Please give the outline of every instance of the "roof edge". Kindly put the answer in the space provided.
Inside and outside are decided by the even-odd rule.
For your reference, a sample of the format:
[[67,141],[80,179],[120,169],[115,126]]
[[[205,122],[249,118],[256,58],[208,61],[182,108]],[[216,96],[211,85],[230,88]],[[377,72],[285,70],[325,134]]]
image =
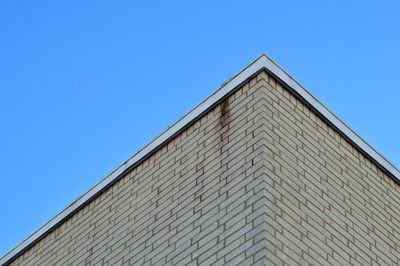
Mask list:
[[400,184],[400,171],[391,163],[380,154],[354,131],[341,120],[315,97],[310,93],[267,55],[263,53],[248,65],[226,82],[221,85],[218,89],[151,141],[135,153],[127,160],[104,177],[92,187],[52,218],[28,237],[22,241],[0,258],[0,265],[4,265],[8,263],[21,253],[39,240],[51,230],[77,211],[93,198],[114,182],[129,169],[152,153],[199,117],[255,74],[264,69],[271,73],[293,90],[318,112],[331,124],[335,127],[347,138],[391,175]]
[[147,156],[167,141],[199,116],[249,78],[263,68],[262,62],[259,60],[266,55],[262,54],[252,62],[227,81],[223,83],[220,87],[209,96],[189,111],[147,144],[140,149],[127,160],[113,170],[80,196],[54,216],[47,222],[39,228],[32,234],[23,240],[13,248],[0,258],[0,265],[4,265],[12,260],[19,254],[39,240],[52,229],[78,210],[95,196],[115,181],[132,166]]

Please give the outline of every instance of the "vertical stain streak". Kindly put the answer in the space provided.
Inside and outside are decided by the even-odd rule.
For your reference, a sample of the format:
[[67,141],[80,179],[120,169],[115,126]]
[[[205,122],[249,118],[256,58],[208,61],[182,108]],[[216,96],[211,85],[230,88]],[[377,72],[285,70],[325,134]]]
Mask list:
[[[220,181],[225,183],[224,184],[225,188],[226,187],[228,183],[228,174],[226,174],[227,167],[228,166],[223,164],[224,154],[226,151],[227,153],[225,145],[228,143],[229,129],[230,119],[231,121],[229,106],[229,101],[230,100],[226,99],[221,103],[220,108],[220,110],[221,114],[219,120],[219,135],[220,141],[218,146],[219,148],[221,159],[221,172],[220,177],[221,175]],[[226,197],[228,197],[228,192],[226,189],[225,194],[226,192]]]

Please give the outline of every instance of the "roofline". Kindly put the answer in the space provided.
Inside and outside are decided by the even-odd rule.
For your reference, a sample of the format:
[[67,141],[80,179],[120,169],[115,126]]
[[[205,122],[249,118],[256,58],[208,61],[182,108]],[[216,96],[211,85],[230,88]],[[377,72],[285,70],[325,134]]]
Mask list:
[[168,141],[192,123],[203,114],[233,92],[236,88],[261,71],[265,70],[277,78],[297,94],[321,116],[325,120],[336,128],[345,137],[349,140],[368,157],[377,163],[383,171],[387,173],[398,183],[400,183],[400,171],[379,153],[333,113],[276,63],[269,57],[265,54],[262,54],[228,81],[208,97],[142,148],[134,154],[127,160],[103,178],[86,192],[57,214],[32,234],[0,258],[0,265],[5,265],[15,258],[15,257],[38,241],[58,225],[75,213],[96,196],[114,183],[120,177],[125,173],[150,155]]

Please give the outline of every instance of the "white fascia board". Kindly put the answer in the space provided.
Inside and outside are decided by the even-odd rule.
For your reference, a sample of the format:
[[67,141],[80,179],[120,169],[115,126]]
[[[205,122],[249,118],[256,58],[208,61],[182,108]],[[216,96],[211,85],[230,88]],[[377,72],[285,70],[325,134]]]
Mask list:
[[338,129],[360,149],[374,160],[385,170],[395,178],[397,182],[400,182],[400,173],[398,169],[367,143],[333,113],[288,74],[282,68],[266,55],[262,54],[212,94],[149,143],[137,152],[130,158],[106,176],[81,196],[61,211],[31,235],[16,246],[3,256],[0,260],[0,265],[4,265],[25,249],[34,243],[65,219],[78,210],[99,193],[115,181],[130,168],[148,156],[189,125],[205,112],[211,108],[221,100],[254,75],[264,69],[271,73],[296,92],[328,121]]

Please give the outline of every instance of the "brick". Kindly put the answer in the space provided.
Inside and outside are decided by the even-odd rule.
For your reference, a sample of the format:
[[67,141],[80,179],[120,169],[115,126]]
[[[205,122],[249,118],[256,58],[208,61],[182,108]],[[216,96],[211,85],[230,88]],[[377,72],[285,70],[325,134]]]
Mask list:
[[96,265],[223,265],[346,264],[357,265],[400,264],[400,234],[400,187],[388,176],[300,100],[266,72],[261,72],[189,126],[72,216],[16,258],[10,265]]

